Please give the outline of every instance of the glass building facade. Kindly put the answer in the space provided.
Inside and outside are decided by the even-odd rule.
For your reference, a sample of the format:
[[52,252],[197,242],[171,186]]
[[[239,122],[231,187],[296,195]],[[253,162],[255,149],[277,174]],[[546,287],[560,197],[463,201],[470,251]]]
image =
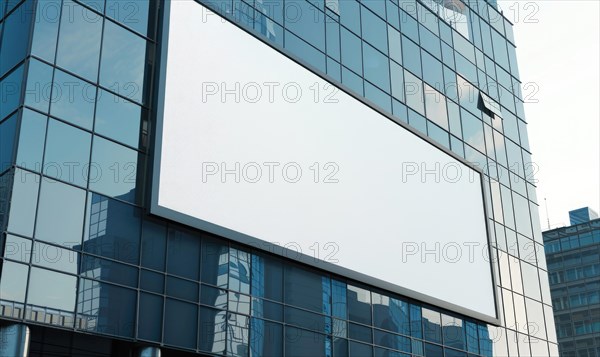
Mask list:
[[69,355],[85,354],[108,355],[150,346],[160,347],[165,355],[197,354],[247,356],[558,356],[557,346],[530,153],[511,24],[491,1],[383,0],[225,0],[200,2],[272,45],[393,116],[400,125],[408,125],[483,170],[492,249],[501,317],[497,327],[242,245],[147,214],[154,112],[163,0],[1,0],[0,9],[0,228],[1,236],[0,327],[15,323],[31,326],[31,355],[45,355],[53,351]]
[[577,224],[547,231],[543,233],[547,258],[550,286],[560,352],[561,356],[568,357],[591,357],[600,356],[600,219],[593,219]]

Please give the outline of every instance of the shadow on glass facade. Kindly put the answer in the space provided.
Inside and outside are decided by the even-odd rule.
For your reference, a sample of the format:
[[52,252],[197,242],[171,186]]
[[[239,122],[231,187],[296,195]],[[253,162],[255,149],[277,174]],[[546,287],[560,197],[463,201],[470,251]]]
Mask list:
[[[60,341],[64,354],[75,354],[90,338],[106,356],[147,344],[180,351],[244,356],[558,356],[525,120],[511,24],[490,1],[344,0],[267,0],[259,1],[223,0],[203,3],[271,45],[302,60],[307,65],[346,87],[485,171],[489,226],[493,228],[493,258],[498,267],[497,290],[502,302],[502,326],[492,326],[271,255],[147,215],[145,197],[148,158],[152,151],[150,137],[154,104],[152,100],[161,1],[89,0],[4,0],[0,2],[0,226],[2,233],[0,304],[1,323],[18,322],[32,326],[32,354],[42,354],[49,341]],[[90,333],[107,339],[76,333]]]

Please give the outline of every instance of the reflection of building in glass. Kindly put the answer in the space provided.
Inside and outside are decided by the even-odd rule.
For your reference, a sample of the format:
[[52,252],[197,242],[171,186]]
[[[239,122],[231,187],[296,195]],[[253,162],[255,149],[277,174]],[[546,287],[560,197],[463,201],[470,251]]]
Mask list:
[[575,225],[593,220],[598,218],[598,213],[588,207],[584,207],[579,209],[573,210],[569,212],[570,222],[571,225]]
[[587,208],[570,211],[572,225],[547,231],[543,233],[553,307],[557,334],[562,357],[596,356],[600,349],[600,219],[590,219],[593,215],[592,211]]

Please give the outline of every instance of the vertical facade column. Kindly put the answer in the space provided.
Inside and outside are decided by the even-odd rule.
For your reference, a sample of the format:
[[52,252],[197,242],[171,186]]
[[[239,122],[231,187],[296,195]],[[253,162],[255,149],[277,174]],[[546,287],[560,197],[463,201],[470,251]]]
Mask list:
[[148,346],[149,347],[144,347],[140,349],[137,356],[140,357],[161,357],[161,352],[160,348]]
[[29,353],[30,331],[28,326],[21,324],[11,324],[13,325],[0,326],[0,357],[27,357]]

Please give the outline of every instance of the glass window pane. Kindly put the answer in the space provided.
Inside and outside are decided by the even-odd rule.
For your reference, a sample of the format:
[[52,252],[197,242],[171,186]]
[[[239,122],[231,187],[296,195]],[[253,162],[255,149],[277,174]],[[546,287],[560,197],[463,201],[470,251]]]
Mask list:
[[180,276],[194,280],[198,280],[200,268],[200,253],[201,241],[198,237],[179,229],[171,229],[169,231],[167,251],[168,252],[167,261],[167,273]]
[[142,241],[141,264],[145,267],[161,271],[165,270],[165,256],[166,252],[167,230],[166,225],[145,219],[142,226]]
[[325,25],[324,14],[312,6],[309,2],[302,0],[287,0],[285,3],[286,27],[295,34],[320,50],[325,52]]
[[413,42],[406,37],[402,36],[402,49],[403,63],[404,67],[410,71],[418,76],[421,76],[421,69],[420,48]]
[[415,76],[409,72],[405,70],[404,72],[406,103],[407,105],[422,115],[425,115],[424,108],[424,101],[423,86],[423,82]]
[[448,121],[448,117],[446,109],[446,100],[445,96],[428,85],[426,83],[424,86],[424,92],[425,102],[427,117],[436,124],[448,131],[449,128]]
[[411,352],[411,342],[410,338],[389,333],[381,331],[375,329],[374,334],[375,344],[378,345],[387,347],[406,352]]
[[423,71],[423,78],[429,85],[437,90],[441,90],[444,86],[444,80],[442,67],[442,63],[426,52],[422,51],[421,53],[422,57]]
[[43,150],[45,144],[45,140],[47,121],[47,117],[31,110],[25,109],[23,112],[22,117],[19,142],[19,146],[16,159],[17,165],[24,167],[33,171],[39,172],[41,169]]
[[105,12],[107,16],[128,27],[129,27],[145,36],[148,31],[148,25],[149,7],[152,2],[147,0],[107,0],[106,5],[106,10]]
[[283,289],[283,269],[280,261],[273,258],[259,256],[255,254],[252,254],[252,262],[251,267],[252,271],[251,280],[252,295],[258,297],[263,297],[271,300],[282,301]]
[[30,257],[32,254],[32,240],[10,235],[6,235],[6,239],[4,245],[4,257],[14,260],[29,264]]
[[205,351],[212,352],[216,354],[222,354],[225,350],[226,335],[227,325],[226,327],[227,313],[224,311],[202,307],[201,306],[200,321],[201,330],[199,331],[200,337],[200,342],[199,349]]
[[46,179],[42,181],[38,212],[36,231],[36,239],[42,240],[71,248],[80,249],[81,240],[83,228],[84,214],[86,195],[85,191],[69,185]]
[[289,326],[285,326],[285,355],[299,357],[325,357],[331,355],[331,344],[329,338],[324,335],[296,328]]
[[46,0],[44,1],[38,1],[37,5],[36,14],[32,44],[32,54],[37,56],[51,63],[54,62],[61,9],[61,0]]
[[203,284],[202,283],[200,294],[201,294],[200,301],[201,304],[207,305],[221,309],[226,309],[228,305],[228,291],[216,288]]
[[[350,69],[356,73],[362,74],[362,58],[357,54],[361,54],[361,40],[355,35],[344,28],[341,28],[341,36],[342,64]],[[362,91],[358,92],[362,94]]]
[[139,258],[139,246],[141,226],[140,218],[142,213],[139,208],[96,194],[89,194],[88,201],[85,230],[84,235],[84,250],[90,253],[133,264],[138,264]]
[[353,286],[349,285],[348,284],[347,290],[348,316],[349,320],[358,322],[370,325],[372,320],[371,315],[371,294],[368,290]]
[[12,232],[31,237],[33,236],[34,223],[39,189],[40,176],[20,169],[15,170],[10,213],[8,223],[8,230]]
[[140,289],[146,290],[158,293],[163,293],[164,289],[164,275],[154,272],[147,270],[142,269],[140,279]]
[[3,300],[12,301],[21,303],[25,303],[25,297],[27,281],[28,267],[27,265],[20,264],[8,261],[2,261],[2,274],[0,280],[0,299]]
[[2,93],[0,111],[0,120],[4,119],[9,114],[15,110],[21,103],[21,95],[23,80],[23,65],[13,71],[3,79],[0,82],[0,89]]
[[364,43],[363,48],[364,75],[366,79],[380,88],[388,92],[390,91],[390,83],[389,62],[388,58],[368,44]]
[[53,68],[50,66],[42,62],[32,58],[29,63],[28,75],[25,96],[25,104],[35,109],[37,109],[48,114],[52,82]]
[[[102,138],[95,136],[93,145],[92,160],[90,176],[90,189],[109,196],[130,202],[136,202],[137,191],[136,188],[136,183],[138,156],[138,152]],[[96,174],[93,173],[97,170]]]
[[106,21],[104,30],[104,34],[100,75],[100,84],[108,88],[124,97],[139,103],[142,103],[145,68],[146,42],[144,39],[110,21]]
[[373,311],[374,319],[373,323],[375,327],[406,335],[410,335],[409,310],[409,305],[404,301],[373,293]]
[[349,344],[349,352],[351,356],[372,357],[373,353],[372,346],[367,345],[360,343],[352,341],[350,341]]
[[329,302],[323,290],[323,285],[328,283],[329,279],[320,275],[292,265],[286,265],[284,269],[285,274],[284,281],[284,297],[285,303],[318,312],[322,312],[325,307]]
[[442,330],[441,325],[441,317],[439,312],[423,308],[422,307],[423,330],[424,332],[424,338],[429,341],[441,343],[441,334]]
[[483,125],[482,121],[465,110],[461,109],[461,117],[462,121],[463,135],[465,142],[469,144],[477,149],[481,152],[485,152],[485,141],[484,136]]
[[202,282],[227,289],[228,283],[228,253],[229,249],[228,246],[216,241],[214,241],[207,239],[202,239],[202,267],[201,278]]
[[14,114],[14,115],[0,123],[0,172],[1,172],[12,166],[14,162],[13,158],[16,133],[17,126],[18,114]]
[[253,331],[253,336],[250,340],[250,345],[251,355],[254,357],[268,357],[283,356],[283,328],[281,324],[266,321],[259,319],[253,318],[250,322],[252,333]]
[[82,6],[69,0],[64,0],[58,43],[56,62],[57,65],[84,78],[93,82],[97,81],[98,64],[99,60],[102,28],[102,16],[93,12]]
[[166,283],[166,294],[170,297],[174,297],[195,302],[198,300],[198,285],[197,283],[181,279],[169,276],[167,276]]
[[[135,319],[136,311],[130,307],[137,305],[136,304],[137,295],[135,290],[119,287],[113,285],[86,279],[80,279],[77,307],[78,316],[81,320],[80,325],[82,329],[94,332],[126,337],[133,337],[134,333]],[[178,318],[182,319],[186,315],[182,315]]]
[[25,57],[29,45],[30,27],[32,19],[33,10],[32,8],[34,1],[28,0],[10,15],[5,19],[1,42],[2,47],[0,53],[0,78]]
[[60,122],[56,120],[50,120],[48,127],[46,146],[43,170],[45,175],[52,177],[81,186],[85,187],[87,182],[89,155],[91,138],[90,134],[74,127]]
[[136,268],[123,264],[103,259],[98,258],[84,254],[82,257],[81,271],[80,273],[83,277],[110,282],[133,287],[137,287],[138,279],[138,271]]
[[250,274],[251,254],[234,248],[230,248],[229,267],[229,289],[246,294],[250,294]]
[[32,255],[31,263],[40,266],[62,271],[73,274],[77,274],[78,270],[79,258],[78,253],[51,245],[45,244],[37,241],[34,246],[34,251]]
[[[384,53],[388,53],[387,27],[385,22],[380,18],[364,7],[361,7],[361,11],[362,33],[363,39],[367,41],[378,49]],[[382,1],[368,1],[364,3],[385,3]]]
[[140,130],[142,111],[141,107],[133,103],[106,91],[101,90],[98,95],[95,124],[95,131],[100,134],[125,144],[136,148],[139,146]]
[[161,341],[163,309],[163,299],[161,296],[145,293],[140,293],[138,319],[138,338],[159,342]]
[[465,349],[465,333],[462,320],[454,317],[442,314],[442,329],[444,345],[456,348],[463,350]]
[[31,269],[28,292],[27,304],[35,306],[44,307],[66,311],[74,311],[75,307],[76,287],[77,278],[73,276],[62,274],[43,269],[33,267]]
[[84,128],[91,130],[93,122],[94,106],[96,94],[96,87],[64,72],[56,70],[53,84],[50,114]]
[[324,53],[318,50],[306,42],[302,39],[290,32],[286,30],[285,33],[285,48],[289,50],[293,54],[322,72],[326,72],[326,57]]

